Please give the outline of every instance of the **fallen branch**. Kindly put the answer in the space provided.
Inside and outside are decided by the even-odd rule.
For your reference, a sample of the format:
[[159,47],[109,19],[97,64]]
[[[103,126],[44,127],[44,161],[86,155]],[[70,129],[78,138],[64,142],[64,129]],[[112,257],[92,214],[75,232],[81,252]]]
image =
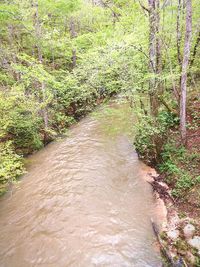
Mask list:
[[153,230],[153,231],[156,237],[161,249],[161,251],[163,254],[163,255],[171,265],[169,266],[176,267],[175,263],[174,263],[173,259],[163,244],[163,243],[160,237],[158,228],[157,227],[157,226],[151,218],[151,222]]
[[165,246],[164,245],[161,238],[159,234],[159,230],[158,230],[157,226],[153,220],[152,218],[151,221],[151,222],[153,230],[154,233],[160,246],[161,251],[163,255],[167,261],[170,265],[170,267],[188,267],[186,263],[181,256],[179,259],[175,263],[172,257]]

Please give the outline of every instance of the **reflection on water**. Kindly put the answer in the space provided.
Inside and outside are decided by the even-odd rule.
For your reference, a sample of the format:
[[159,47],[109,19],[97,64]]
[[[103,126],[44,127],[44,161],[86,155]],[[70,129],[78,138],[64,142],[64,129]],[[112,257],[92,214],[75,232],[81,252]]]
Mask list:
[[[30,157],[28,171],[11,196],[7,194],[0,202],[0,267],[90,267],[94,266],[127,267],[160,266],[159,252],[155,250],[154,239],[150,222],[150,218],[155,216],[155,204],[151,189],[143,178],[147,169],[139,160],[127,136],[127,129],[132,127],[129,111],[125,104],[117,107],[112,107],[113,112],[101,110],[97,111],[103,116],[91,116],[83,120],[70,130],[70,136],[58,142],[54,142],[41,151]],[[108,129],[117,129],[112,132],[111,138]],[[115,115],[120,113],[121,117]]]

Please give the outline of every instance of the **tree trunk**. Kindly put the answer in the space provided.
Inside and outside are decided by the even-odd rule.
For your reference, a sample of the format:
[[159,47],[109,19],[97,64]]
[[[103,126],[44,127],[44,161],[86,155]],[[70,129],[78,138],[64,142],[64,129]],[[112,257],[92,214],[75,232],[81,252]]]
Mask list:
[[163,84],[161,80],[160,81],[160,76],[162,72],[162,46],[160,34],[161,31],[160,26],[160,1],[158,0],[156,2],[156,66],[156,73],[158,77],[157,78],[157,87],[158,95],[162,94],[163,92]]
[[[48,127],[48,113],[46,108],[44,108],[43,111],[43,117],[45,129],[45,131]],[[42,82],[41,86],[43,97],[43,101],[45,101],[46,97],[46,91],[45,84],[46,83]]]
[[186,123],[186,110],[187,90],[187,72],[189,64],[190,52],[191,43],[192,31],[192,5],[191,0],[186,0],[186,25],[185,38],[184,53],[182,65],[181,84],[181,90],[180,109],[180,129],[181,137],[183,145],[186,145],[187,138]]
[[161,54],[160,47],[160,41],[158,40],[159,36],[159,24],[160,20],[158,16],[160,15],[157,11],[157,9],[156,0],[148,0],[149,4],[149,10],[148,8],[149,14],[149,25],[150,29],[149,42],[149,71],[152,77],[150,78],[149,85],[150,102],[151,110],[152,115],[155,116],[157,115],[159,106],[157,87],[156,74],[161,71],[160,70],[160,52]]
[[177,53],[178,61],[180,66],[182,65],[181,54],[180,48],[181,42],[181,31],[180,27],[181,11],[181,0],[178,0],[178,4],[177,17],[177,25],[176,29],[177,33]]
[[[15,52],[16,48],[16,45],[14,43],[14,37],[13,39],[14,32],[14,28],[12,24],[9,24],[8,27],[8,36],[9,44],[12,50],[11,49],[11,54],[12,60],[15,64],[17,63],[16,50]],[[20,74],[13,69],[11,71],[14,78],[18,81],[20,80]]]
[[[33,1],[32,4],[32,5],[35,9],[34,20],[35,31],[35,35],[37,39],[36,46],[38,55],[38,59],[41,64],[43,63],[43,57],[40,43],[41,41],[41,27],[39,19],[38,1],[38,0],[35,1],[37,2]],[[47,108],[48,107],[44,106],[42,111],[44,124],[44,132],[45,130],[44,138],[44,142],[46,142],[46,132],[48,128],[48,113]],[[42,100],[44,104],[46,100],[46,86],[43,80],[41,83]]]
[[[76,30],[75,32],[75,27],[74,18],[72,17],[70,21],[70,31],[71,39],[75,38],[77,35]],[[72,68],[75,68],[76,66],[76,61],[77,57],[76,52],[76,48],[73,48],[72,51]]]
[[159,77],[162,71],[162,61],[161,48],[160,27],[160,0],[148,0],[148,8],[143,5],[139,0],[139,3],[145,12],[148,12],[149,18],[149,72],[151,76],[149,80],[149,88],[150,106],[151,114],[155,117],[157,116],[159,107],[159,95],[162,94],[162,84],[159,80]]
[[[190,62],[190,67],[192,67],[197,53],[197,49],[200,43],[200,29],[199,29],[197,38],[195,44],[192,55],[192,58]],[[200,28],[200,25],[198,25],[199,26]]]

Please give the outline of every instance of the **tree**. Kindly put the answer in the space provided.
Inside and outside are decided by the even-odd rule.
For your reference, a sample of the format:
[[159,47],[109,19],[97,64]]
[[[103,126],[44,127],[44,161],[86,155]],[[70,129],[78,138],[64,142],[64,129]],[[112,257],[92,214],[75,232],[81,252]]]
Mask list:
[[[76,37],[77,33],[76,35],[75,26],[75,19],[72,17],[71,16],[70,23],[70,35],[72,39]],[[76,52],[76,48],[73,48],[72,51],[72,68],[75,68],[76,66],[76,57],[77,59]]]
[[181,43],[181,30],[180,28],[181,14],[182,0],[178,0],[177,18],[177,24],[176,28],[177,36],[177,56],[179,64],[181,65],[182,62],[181,57],[181,53],[180,49]]
[[160,74],[161,72],[161,48],[160,35],[159,37],[160,31],[160,21],[159,6],[160,8],[159,0],[148,0],[149,6],[148,10],[149,16],[149,67],[149,71],[151,75],[149,86],[150,101],[151,107],[151,112],[153,116],[156,116],[158,112],[159,104],[160,85],[156,76]]
[[190,52],[192,33],[192,5],[191,0],[186,0],[186,24],[185,37],[184,52],[182,64],[181,81],[181,89],[180,108],[180,129],[181,137],[183,145],[186,145],[187,138],[186,121],[186,112],[187,92],[187,73],[189,65]]
[[[43,58],[41,46],[41,38],[42,40],[41,31],[41,27],[39,17],[39,11],[38,0],[33,0],[32,3],[32,7],[35,8],[34,19],[34,23],[36,40],[36,45],[38,57],[40,64],[43,64]],[[47,108],[45,104],[46,98],[46,86],[44,81],[42,81],[41,84],[42,100],[44,104],[43,111],[42,109],[44,124],[44,140],[46,143],[46,132],[48,128],[48,113]]]

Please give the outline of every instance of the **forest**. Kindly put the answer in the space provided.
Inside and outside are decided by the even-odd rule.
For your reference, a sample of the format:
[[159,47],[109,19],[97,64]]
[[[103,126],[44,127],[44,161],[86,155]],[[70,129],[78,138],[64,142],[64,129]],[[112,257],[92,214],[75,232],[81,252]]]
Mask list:
[[121,94],[128,100],[137,120],[133,124],[135,131],[134,146],[141,160],[159,170],[160,176],[171,189],[171,195],[182,214],[189,214],[197,219],[200,211],[200,4],[199,0],[0,0],[0,153],[0,194],[3,195],[9,188],[26,170],[25,160],[27,156],[42,148],[56,138],[67,134],[67,129],[101,104]]

